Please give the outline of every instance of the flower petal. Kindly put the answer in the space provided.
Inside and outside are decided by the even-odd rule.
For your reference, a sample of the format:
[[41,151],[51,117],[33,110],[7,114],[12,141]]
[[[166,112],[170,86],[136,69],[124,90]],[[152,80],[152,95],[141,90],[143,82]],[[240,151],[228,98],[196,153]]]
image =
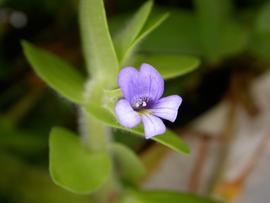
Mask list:
[[141,87],[143,87],[143,90],[141,90],[143,93],[154,101],[158,100],[162,95],[164,91],[164,81],[160,74],[159,73],[155,68],[148,64],[142,64],[140,68],[139,74],[139,78]]
[[144,125],[144,128],[145,138],[148,139],[156,135],[159,135],[165,133],[166,129],[166,128],[162,120],[159,118],[155,116],[146,114],[142,116],[142,120]]
[[164,90],[164,80],[155,68],[148,64],[142,64],[140,69],[138,72],[135,68],[131,67],[127,67],[122,69],[119,73],[118,79],[118,83],[125,98],[132,104],[139,98],[148,98],[153,101],[155,101],[159,99],[162,95]]
[[135,85],[136,87],[136,83],[139,73],[135,68],[131,67],[125,67],[119,72],[118,79],[118,83],[123,94],[126,99],[127,99],[130,103],[133,96],[134,88]]
[[179,106],[180,106],[182,102],[182,98],[180,96],[176,95],[171,95],[173,96],[164,97],[159,100],[152,106],[150,110],[154,115],[159,117],[170,121],[173,122],[175,121],[178,113]]
[[136,111],[133,110],[128,101],[124,99],[120,99],[117,103],[115,107],[115,111],[117,118],[121,125],[122,125],[128,128],[132,128],[138,125],[141,121],[141,119],[139,115]]

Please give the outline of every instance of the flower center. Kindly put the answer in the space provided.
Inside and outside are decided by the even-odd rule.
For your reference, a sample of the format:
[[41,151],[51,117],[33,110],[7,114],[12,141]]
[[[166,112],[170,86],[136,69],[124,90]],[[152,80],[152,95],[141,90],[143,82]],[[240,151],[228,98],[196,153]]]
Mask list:
[[148,106],[149,100],[149,98],[140,98],[142,97],[139,98],[134,102],[132,106],[134,110],[138,111],[139,110],[144,109]]

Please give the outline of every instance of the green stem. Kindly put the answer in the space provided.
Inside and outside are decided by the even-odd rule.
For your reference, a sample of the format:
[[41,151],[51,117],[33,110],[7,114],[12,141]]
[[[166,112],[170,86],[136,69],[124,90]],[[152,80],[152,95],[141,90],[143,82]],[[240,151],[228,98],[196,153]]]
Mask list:
[[[83,107],[80,112],[80,128],[83,139],[90,151],[94,152],[98,152],[105,153],[110,157],[112,162],[113,162],[112,158],[112,154],[110,152],[110,144],[112,141],[112,132],[110,128],[105,125],[101,122],[94,118],[89,114],[87,112]],[[121,186],[116,175],[115,175],[113,171],[108,179],[104,184],[98,191],[93,194],[93,197],[97,203],[111,203],[114,198],[120,193]],[[86,93],[85,98],[87,102],[92,102],[99,103],[99,105],[102,105],[103,82],[89,81],[86,88]]]
[[[82,133],[84,137],[83,138],[86,142],[88,148],[92,151],[99,152],[103,152],[107,153],[110,157],[112,160],[112,156],[109,148],[112,136],[112,134],[110,128],[106,126],[94,118],[93,118],[87,114],[83,109],[82,111],[81,118],[85,118],[82,124],[84,128]],[[104,184],[98,191],[93,194],[93,197],[97,203],[111,203],[114,198],[119,194],[121,190],[121,186],[117,178],[114,173],[113,171],[111,175],[108,179]]]
[[86,144],[90,151],[97,152],[104,152],[108,153],[109,143],[111,142],[112,136],[109,128],[107,127],[99,121],[94,118],[93,118],[83,109],[80,116],[82,121],[81,122],[81,129],[83,137],[84,140]]

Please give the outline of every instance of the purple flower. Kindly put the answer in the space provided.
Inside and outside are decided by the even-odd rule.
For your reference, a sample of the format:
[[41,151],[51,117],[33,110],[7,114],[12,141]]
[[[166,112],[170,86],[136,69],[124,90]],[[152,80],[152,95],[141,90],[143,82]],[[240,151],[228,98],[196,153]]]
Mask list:
[[118,83],[123,94],[125,98],[122,98],[116,103],[115,110],[118,120],[122,125],[128,128],[132,128],[138,125],[142,121],[144,126],[144,130],[145,136],[148,139],[156,135],[165,133],[166,128],[163,122],[160,118],[168,120],[174,122],[176,119],[178,113],[178,109],[182,101],[181,97],[177,95],[170,96],[161,98],[164,91],[164,80],[155,68],[148,64],[142,64],[139,71],[132,67],[126,67],[122,69],[119,73],[118,78]]

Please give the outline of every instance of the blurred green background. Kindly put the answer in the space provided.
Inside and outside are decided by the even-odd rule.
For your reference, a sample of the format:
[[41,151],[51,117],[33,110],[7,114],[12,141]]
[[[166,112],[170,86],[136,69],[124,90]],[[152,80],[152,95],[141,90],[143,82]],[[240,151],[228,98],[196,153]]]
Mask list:
[[[74,195],[54,185],[50,179],[48,172],[48,135],[52,126],[62,125],[76,130],[77,111],[76,107],[57,95],[44,84],[33,72],[22,53],[20,40],[25,39],[60,56],[78,67],[84,73],[79,34],[77,14],[78,0],[41,0],[37,1],[25,0],[0,0],[0,203],[7,203],[51,203],[88,202],[88,197]],[[137,51],[145,55],[157,54],[180,54],[198,56],[201,60],[201,67],[196,71],[185,76],[168,81],[165,94],[178,93],[184,97],[184,103],[180,111],[180,115],[175,124],[168,124],[170,128],[179,129],[223,99],[228,92],[233,77],[237,77],[248,81],[265,71],[270,64],[270,1],[261,0],[155,0],[155,14],[164,11],[170,11],[170,17],[142,43]],[[106,0],[105,4],[112,34],[125,23],[126,17],[138,8],[144,1],[120,0]],[[115,139],[128,145],[139,153],[143,153],[153,143],[115,131]],[[255,111],[248,99],[243,100],[250,112]]]

